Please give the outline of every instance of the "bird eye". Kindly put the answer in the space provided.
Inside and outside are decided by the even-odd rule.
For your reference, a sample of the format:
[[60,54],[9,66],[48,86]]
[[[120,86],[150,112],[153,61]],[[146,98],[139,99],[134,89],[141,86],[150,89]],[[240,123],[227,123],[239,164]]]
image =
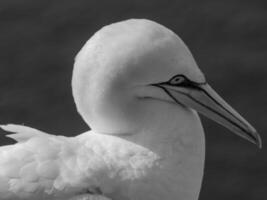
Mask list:
[[185,80],[186,79],[182,76],[176,76],[170,80],[170,84],[175,85],[177,85],[183,83]]

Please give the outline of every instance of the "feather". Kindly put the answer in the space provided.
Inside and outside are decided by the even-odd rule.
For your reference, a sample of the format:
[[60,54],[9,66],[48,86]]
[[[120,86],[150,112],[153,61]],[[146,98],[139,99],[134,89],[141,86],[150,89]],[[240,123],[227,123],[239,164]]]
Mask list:
[[9,124],[7,125],[0,125],[0,128],[8,132],[12,132],[16,134],[9,134],[6,136],[12,139],[13,139],[18,142],[21,142],[29,140],[29,139],[34,137],[39,136],[39,137],[47,135],[47,134],[43,132],[36,129],[20,125]]
[[[107,198],[94,191],[95,187],[99,187],[98,183],[101,182],[100,178],[106,179],[102,175],[98,176],[99,171],[105,166],[105,162],[99,158],[99,151],[102,151],[103,145],[97,141],[101,138],[93,138],[92,134],[88,137],[86,141],[78,137],[70,138],[62,136],[51,135],[32,128],[19,125],[10,124],[0,126],[4,130],[14,133],[7,136],[17,141],[15,145],[0,146],[0,200],[26,199],[31,200],[41,199],[58,200],[66,199],[70,197],[74,200],[108,200]],[[87,147],[88,140],[91,145]]]

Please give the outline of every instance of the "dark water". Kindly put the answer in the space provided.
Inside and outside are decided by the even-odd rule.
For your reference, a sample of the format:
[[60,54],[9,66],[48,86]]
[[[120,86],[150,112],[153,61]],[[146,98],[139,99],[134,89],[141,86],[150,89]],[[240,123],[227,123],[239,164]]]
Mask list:
[[[210,84],[234,107],[254,125],[262,136],[264,149],[259,150],[254,146],[232,134],[227,130],[212,122],[203,118],[207,141],[207,156],[204,181],[200,199],[204,200],[235,200],[239,199],[248,200],[265,200],[267,195],[267,149],[264,144],[267,139],[267,63],[267,1],[223,0],[205,0],[201,1],[183,0],[178,1],[168,0],[157,1],[125,0],[110,1],[94,0],[45,0],[0,0],[0,123],[4,124],[9,122],[28,125],[55,134],[75,135],[89,129],[76,112],[71,93],[70,82],[72,70],[73,58],[85,41],[97,30],[104,25],[129,18],[149,18],[165,25],[180,35],[190,48],[200,67],[204,72]],[[6,144],[11,141],[0,135],[0,144]]]

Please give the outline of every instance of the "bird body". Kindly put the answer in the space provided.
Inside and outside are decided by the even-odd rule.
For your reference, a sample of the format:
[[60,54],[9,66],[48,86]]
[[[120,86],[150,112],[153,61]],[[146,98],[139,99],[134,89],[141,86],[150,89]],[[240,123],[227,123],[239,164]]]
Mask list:
[[260,137],[252,126],[226,103],[207,83],[204,76],[198,67],[187,47],[175,33],[163,26],[149,20],[135,19],[112,24],[101,29],[87,42],[76,57],[74,66],[72,84],[73,94],[77,109],[91,130],[74,137],[55,136],[25,126],[13,125],[0,126],[4,130],[15,133],[7,136],[16,140],[17,144],[0,147],[0,199],[44,199],[59,200],[63,199],[74,200],[104,200],[108,199],[117,200],[171,200],[175,199],[184,200],[197,200],[200,191],[203,174],[205,155],[205,141],[204,132],[197,111],[209,117],[228,128],[237,134],[261,147]]
[[[202,179],[204,163],[204,141],[201,133],[197,138],[195,135],[201,126],[199,119],[194,111],[188,113],[188,117],[192,117],[200,127],[191,127],[195,129],[191,138],[186,135],[177,135],[179,130],[164,134],[160,133],[156,133],[159,137],[155,138],[155,133],[140,133],[137,135],[128,135],[117,137],[110,135],[95,133],[91,131],[86,132],[75,137],[69,137],[50,135],[37,130],[22,126],[14,125],[1,126],[5,131],[17,132],[8,136],[18,141],[17,144],[0,148],[1,165],[0,180],[0,193],[1,199],[25,198],[26,199],[64,199],[87,192],[93,196],[98,195],[107,195],[112,199],[141,199],[154,200],[163,198],[170,199],[181,196],[182,197],[188,196],[188,199],[198,195]],[[187,183],[182,187],[178,186],[181,181]],[[187,124],[183,129],[190,129],[190,124]]]

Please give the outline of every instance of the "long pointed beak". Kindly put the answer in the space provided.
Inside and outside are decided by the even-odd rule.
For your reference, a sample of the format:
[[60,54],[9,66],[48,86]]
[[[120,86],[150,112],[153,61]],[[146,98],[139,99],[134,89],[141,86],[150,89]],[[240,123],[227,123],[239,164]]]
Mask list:
[[156,86],[160,87],[165,90],[165,91],[174,101],[178,103],[192,108],[209,118],[224,126],[233,132],[242,137],[255,144],[261,149],[262,144],[260,136],[254,128],[239,114],[228,104],[207,84],[200,84],[194,87],[183,87],[169,84],[165,83],[161,83],[156,85]]

